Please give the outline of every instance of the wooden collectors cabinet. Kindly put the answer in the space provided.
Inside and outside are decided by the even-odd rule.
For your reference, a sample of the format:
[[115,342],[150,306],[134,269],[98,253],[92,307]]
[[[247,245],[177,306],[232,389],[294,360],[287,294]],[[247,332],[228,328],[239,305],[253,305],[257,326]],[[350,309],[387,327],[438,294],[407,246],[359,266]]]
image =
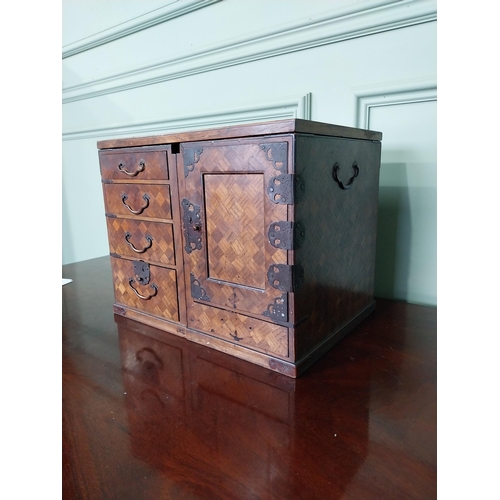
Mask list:
[[373,310],[376,229],[381,133],[301,120],[286,120],[264,123],[140,138],[98,141],[115,294],[114,312],[293,377],[297,376]]

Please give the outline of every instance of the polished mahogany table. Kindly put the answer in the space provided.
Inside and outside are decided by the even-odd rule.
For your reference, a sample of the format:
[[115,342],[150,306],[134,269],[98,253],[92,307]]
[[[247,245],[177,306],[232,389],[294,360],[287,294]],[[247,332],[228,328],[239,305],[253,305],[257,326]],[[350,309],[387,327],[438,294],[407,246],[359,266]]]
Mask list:
[[74,280],[63,287],[62,388],[63,392],[62,439],[63,499],[139,500],[144,499],[270,499],[299,500],[352,499],[431,499],[436,497],[436,309],[379,299],[376,311],[299,378],[293,379],[113,314],[113,291],[109,257],[63,266],[63,277]]

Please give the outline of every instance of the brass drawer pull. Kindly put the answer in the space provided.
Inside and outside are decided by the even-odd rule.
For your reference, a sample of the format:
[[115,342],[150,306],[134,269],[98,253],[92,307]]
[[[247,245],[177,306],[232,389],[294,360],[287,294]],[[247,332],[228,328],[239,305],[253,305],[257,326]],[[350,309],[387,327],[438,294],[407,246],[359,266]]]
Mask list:
[[155,292],[147,296],[141,295],[132,284],[135,282],[134,278],[129,278],[129,285],[137,296],[139,298],[142,300],[149,300],[155,296],[156,296],[158,292],[158,288],[156,284],[151,284],[151,289],[152,287],[154,291]]
[[125,240],[126,242],[131,248],[134,252],[141,254],[147,251],[151,247],[153,243],[153,239],[151,235],[147,234],[145,238],[149,243],[149,244],[141,249],[137,249],[129,240],[132,236],[130,232],[126,232],[125,235]]
[[140,209],[136,210],[132,209],[126,202],[127,198],[128,200],[128,196],[127,194],[123,194],[121,200],[122,198],[122,204],[133,214],[138,215],[142,213],[149,206],[149,202],[150,198],[148,194],[146,192],[142,197],[142,198],[146,203]]
[[353,174],[347,184],[345,184],[341,181],[339,179],[337,174],[340,168],[340,167],[337,162],[336,162],[333,167],[333,177],[334,179],[338,184],[342,190],[349,190],[352,185],[356,177],[358,177],[359,173],[359,169],[356,161],[352,164]]
[[117,168],[123,173],[131,177],[138,175],[140,172],[144,171],[145,167],[145,163],[141,160],[139,163],[139,165],[138,169],[134,172],[130,172],[125,169],[123,163],[119,163]]

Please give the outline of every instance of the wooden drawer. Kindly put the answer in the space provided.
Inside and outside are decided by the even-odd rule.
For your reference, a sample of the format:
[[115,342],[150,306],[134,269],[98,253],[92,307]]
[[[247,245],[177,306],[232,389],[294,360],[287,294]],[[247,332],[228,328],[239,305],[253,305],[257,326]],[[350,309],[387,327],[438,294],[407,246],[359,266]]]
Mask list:
[[114,279],[115,299],[117,304],[121,304],[159,317],[175,321],[179,321],[178,301],[177,292],[177,280],[176,271],[158,266],[150,265],[149,270],[150,276],[149,283],[143,285],[138,282],[134,268],[134,261],[126,259],[111,257],[111,261]]
[[122,215],[134,217],[135,216],[164,219],[172,219],[171,208],[170,185],[138,184],[103,184],[105,206],[106,214]]
[[244,346],[252,349],[286,359],[289,355],[289,346],[288,331],[286,327],[253,318],[231,311],[215,308],[209,304],[193,303],[189,309],[188,321],[191,327],[195,329],[223,339],[231,343]]
[[169,180],[169,175],[166,151],[117,150],[119,151],[101,152],[99,156],[100,160],[101,174],[103,179],[119,179],[142,180]]
[[175,265],[173,230],[172,224],[152,221],[123,218],[115,218],[107,217],[107,224],[110,252],[116,254],[129,257],[167,265]]

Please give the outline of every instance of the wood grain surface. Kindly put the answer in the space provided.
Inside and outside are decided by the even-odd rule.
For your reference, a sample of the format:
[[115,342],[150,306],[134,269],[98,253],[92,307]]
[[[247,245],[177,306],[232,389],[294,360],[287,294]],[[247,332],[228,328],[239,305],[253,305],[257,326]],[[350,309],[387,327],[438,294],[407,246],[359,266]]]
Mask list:
[[[267,320],[263,313],[278,294],[278,290],[270,286],[267,277],[268,268],[273,264],[287,264],[287,251],[272,246],[268,241],[267,232],[269,225],[275,220],[287,220],[287,206],[272,203],[266,191],[271,178],[280,173],[269,159],[262,144],[283,144],[285,159],[292,161],[291,136],[279,138],[253,139],[197,143],[181,146],[178,168],[179,177],[183,177],[180,189],[182,196],[200,208],[200,231],[202,243],[200,248],[184,254],[185,270],[187,284],[191,274],[198,280],[209,298],[212,306],[232,310],[236,312],[259,316],[262,320]],[[193,170],[184,178],[184,164],[191,156],[185,152],[187,148],[198,151]],[[189,290],[187,296],[188,309],[195,307],[196,299]]]
[[100,149],[129,147],[138,146],[190,142],[204,140],[229,139],[254,135],[259,136],[282,133],[292,133],[296,132],[348,138],[380,141],[383,133],[373,131],[300,119],[289,119],[217,128],[152,136],[98,141],[96,146]]
[[107,224],[110,253],[112,253],[136,259],[146,260],[153,263],[158,263],[172,266],[176,264],[174,249],[173,225],[169,223],[155,222],[146,219],[142,220],[126,218],[108,217],[106,219]]
[[170,189],[170,185],[127,183],[129,184],[103,184],[105,208],[107,214],[119,215],[131,217],[146,217],[164,219],[172,219]]
[[62,288],[62,495],[64,499],[106,500],[208,499],[309,500],[341,499],[364,500],[428,500],[436,497],[436,380],[436,309],[379,299],[377,310],[299,378],[292,379],[203,346],[112,314],[113,288],[109,257],[63,266],[63,275],[74,280]]
[[103,179],[118,179],[138,181],[145,180],[169,180],[169,173],[167,161],[167,153],[165,149],[156,151],[151,148],[143,148],[138,150],[130,149],[125,150],[100,152],[99,155],[101,171],[101,175]]
[[[177,281],[176,271],[162,267],[150,265],[150,281],[147,285],[139,283],[135,276],[133,261],[128,259],[111,257],[114,282],[116,303],[120,304],[152,314],[159,317],[175,321],[179,321],[179,315]],[[130,279],[134,279],[134,283],[130,283]],[[139,296],[146,297],[153,297],[144,299]],[[156,294],[154,286],[157,287]]]
[[[306,233],[303,243],[295,252],[295,261],[303,267],[305,279],[303,287],[294,294],[296,321],[308,318],[295,330],[296,357],[300,359],[373,302],[374,284],[380,147],[380,143],[323,137],[298,136],[296,138],[296,169],[305,181],[306,189],[303,199],[295,208],[295,216],[304,226]],[[359,173],[348,190],[343,190],[333,178],[333,165],[339,165],[339,177],[346,185],[353,174],[352,164],[358,164]]]

